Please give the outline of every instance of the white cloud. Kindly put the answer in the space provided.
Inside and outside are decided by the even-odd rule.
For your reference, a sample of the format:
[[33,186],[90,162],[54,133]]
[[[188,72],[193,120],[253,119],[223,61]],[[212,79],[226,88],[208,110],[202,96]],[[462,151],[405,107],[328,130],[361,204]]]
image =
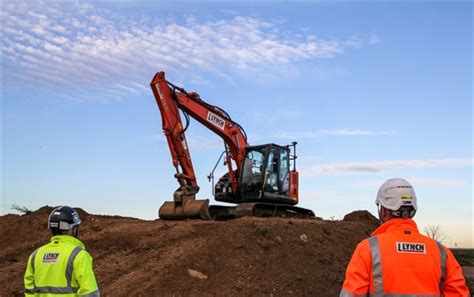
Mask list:
[[424,178],[421,177],[417,178],[413,178],[409,179],[409,181],[414,184],[427,185],[442,186],[451,187],[461,187],[467,185],[467,182],[463,180],[448,179],[434,178]]
[[377,44],[381,42],[381,38],[380,37],[377,33],[373,32],[370,37],[369,42],[371,44]]
[[[298,62],[334,57],[351,47],[359,47],[364,41],[354,38],[347,40],[321,39],[309,34],[298,36],[284,30],[282,25],[254,17],[236,16],[230,19],[202,22],[192,18],[182,23],[153,19],[143,20],[129,19],[95,7],[89,3],[71,2],[64,3],[58,2],[12,2],[4,4],[2,15],[4,36],[1,47],[4,58],[4,88],[14,84],[26,86],[53,86],[60,92],[76,97],[83,91],[90,100],[120,99],[121,95],[149,92],[147,87],[137,86],[137,82],[148,82],[156,71],[163,70],[181,79],[204,82],[203,76],[208,75],[230,80],[237,73],[248,72],[271,73],[281,71]],[[116,89],[120,90],[113,95],[110,90]],[[23,81],[18,82],[18,77],[23,77]]]
[[[406,177],[407,180],[414,185],[425,185],[436,186],[451,187],[456,188],[465,186],[468,183],[464,180],[453,179],[441,178],[436,178],[414,177]],[[383,181],[379,180],[369,180],[365,181],[352,182],[348,184],[349,186],[362,187],[366,187],[375,188],[381,185]]]
[[[271,135],[272,139],[296,140],[309,139],[313,139],[328,136],[370,136],[387,135],[391,135],[395,133],[394,131],[375,131],[355,129],[338,129],[334,130],[330,130],[308,131],[294,131],[290,132],[286,131],[279,132]],[[252,134],[252,139],[256,139],[261,140],[265,139],[269,137],[268,135],[256,135]]]
[[473,159],[452,158],[448,159],[418,160],[406,160],[384,161],[362,162],[337,163],[319,164],[303,168],[300,169],[302,175],[307,176],[341,175],[367,173],[375,173],[399,169],[413,169],[422,168],[445,167],[459,167],[472,166],[473,162]]

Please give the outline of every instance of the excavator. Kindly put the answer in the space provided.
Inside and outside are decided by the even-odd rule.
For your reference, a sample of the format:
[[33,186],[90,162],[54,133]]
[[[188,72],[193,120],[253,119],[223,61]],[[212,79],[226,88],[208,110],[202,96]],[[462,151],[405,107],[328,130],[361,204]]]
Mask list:
[[[310,218],[315,217],[314,212],[308,209],[295,206],[298,202],[298,173],[296,169],[296,142],[283,146],[271,143],[262,145],[250,146],[247,140],[247,135],[241,125],[232,120],[228,113],[222,109],[206,102],[195,92],[188,92],[166,80],[164,72],[158,72],[153,78],[150,84],[152,90],[161,115],[163,132],[166,138],[176,172],[174,176],[180,185],[173,195],[173,201],[167,201],[159,208],[159,218],[169,220],[197,219],[214,220],[225,220],[247,216],[270,217],[287,217]],[[225,154],[224,163],[227,167],[227,171],[214,186],[213,193],[216,201],[236,204],[236,206],[216,205],[209,206],[209,199],[195,199],[200,188],[197,182],[185,133],[190,124],[190,116],[223,139],[225,149],[208,178],[214,180],[214,171],[221,159]],[[185,122],[183,126],[180,110],[184,117]]]

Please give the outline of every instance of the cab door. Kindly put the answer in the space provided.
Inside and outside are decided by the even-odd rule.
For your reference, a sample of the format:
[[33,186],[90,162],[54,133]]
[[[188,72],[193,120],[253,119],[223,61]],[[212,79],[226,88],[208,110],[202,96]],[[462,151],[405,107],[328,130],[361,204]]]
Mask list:
[[264,191],[270,193],[288,196],[290,176],[289,175],[289,151],[282,148],[273,146],[268,153],[267,160],[267,164],[265,174],[264,187]]

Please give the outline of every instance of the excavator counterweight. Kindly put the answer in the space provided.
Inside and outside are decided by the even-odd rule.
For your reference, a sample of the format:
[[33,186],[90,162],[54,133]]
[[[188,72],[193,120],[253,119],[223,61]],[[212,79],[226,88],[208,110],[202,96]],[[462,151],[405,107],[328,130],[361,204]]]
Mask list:
[[[154,77],[150,84],[162,118],[162,125],[176,172],[175,177],[179,184],[179,188],[174,192],[173,201],[166,201],[159,210],[159,216],[163,219],[229,219],[245,216],[314,217],[314,213],[310,210],[294,206],[298,203],[298,173],[296,169],[296,141],[290,145],[282,146],[274,144],[267,144],[255,146],[248,146],[246,133],[240,125],[232,120],[228,113],[222,109],[206,102],[195,92],[189,92],[167,81],[164,72],[159,72]],[[190,117],[196,120],[223,139],[225,150],[225,162],[228,172],[217,181],[213,192],[217,201],[237,204],[237,206],[209,205],[209,199],[197,200],[196,195],[199,190],[185,134],[190,122]],[[185,121],[184,126],[180,114],[180,110],[184,115]],[[293,161],[293,168],[290,170],[290,161]]]

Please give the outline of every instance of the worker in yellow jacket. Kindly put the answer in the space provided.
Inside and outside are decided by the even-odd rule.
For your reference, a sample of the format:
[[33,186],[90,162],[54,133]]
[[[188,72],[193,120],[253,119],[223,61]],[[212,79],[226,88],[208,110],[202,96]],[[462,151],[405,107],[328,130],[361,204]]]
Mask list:
[[52,211],[48,219],[48,225],[53,235],[50,242],[34,251],[28,259],[27,266],[24,278],[25,292],[25,296],[36,296],[43,297],[58,296],[65,297],[80,296],[95,297],[100,296],[93,269],[92,258],[89,253],[85,250],[84,244],[77,238],[78,234],[79,226],[81,222],[79,215],[73,208],[66,206],[60,206]]

